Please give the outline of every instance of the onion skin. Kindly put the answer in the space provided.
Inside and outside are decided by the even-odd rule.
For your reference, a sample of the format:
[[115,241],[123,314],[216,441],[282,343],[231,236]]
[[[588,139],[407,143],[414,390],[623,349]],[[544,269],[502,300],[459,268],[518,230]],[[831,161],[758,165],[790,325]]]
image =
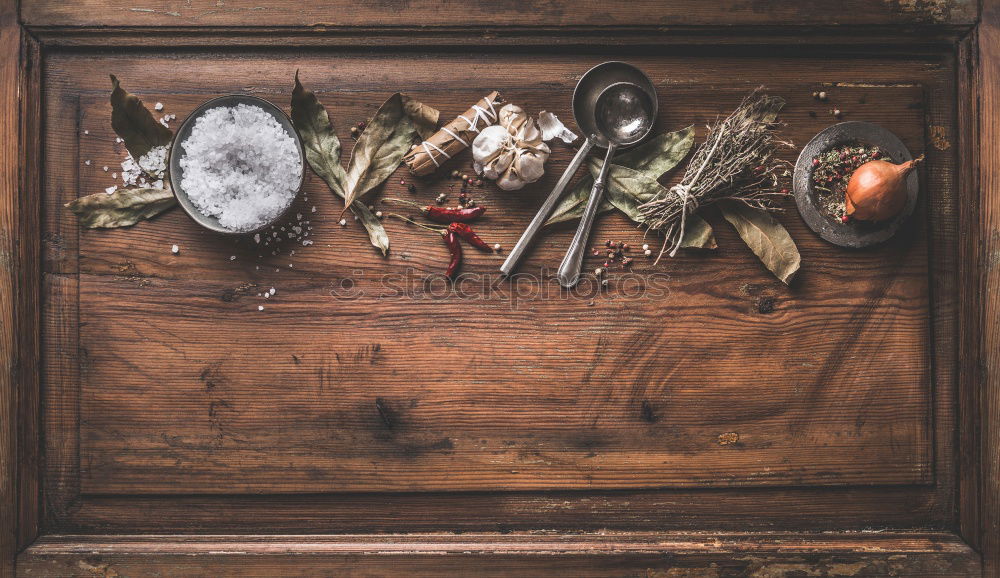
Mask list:
[[922,155],[915,159],[898,165],[882,160],[870,161],[857,168],[852,175],[848,184],[845,197],[846,214],[852,218],[870,221],[883,221],[891,219],[900,213],[906,205],[907,195],[906,176],[924,160]]

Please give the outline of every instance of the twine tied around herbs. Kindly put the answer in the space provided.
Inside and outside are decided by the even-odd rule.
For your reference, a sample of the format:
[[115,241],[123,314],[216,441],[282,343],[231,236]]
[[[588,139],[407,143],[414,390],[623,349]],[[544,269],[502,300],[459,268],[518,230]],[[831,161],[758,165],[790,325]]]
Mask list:
[[706,140],[695,152],[688,170],[680,183],[639,207],[640,214],[648,229],[663,232],[665,241],[656,262],[666,253],[673,257],[683,244],[688,214],[694,214],[699,208],[723,199],[735,199],[752,207],[769,211],[778,210],[771,202],[776,197],[787,196],[787,190],[778,190],[779,175],[783,162],[775,158],[777,144],[788,145],[774,139],[774,130],[778,125],[776,116],[785,103],[783,99],[765,95],[761,86],[745,98],[731,115],[711,126]]

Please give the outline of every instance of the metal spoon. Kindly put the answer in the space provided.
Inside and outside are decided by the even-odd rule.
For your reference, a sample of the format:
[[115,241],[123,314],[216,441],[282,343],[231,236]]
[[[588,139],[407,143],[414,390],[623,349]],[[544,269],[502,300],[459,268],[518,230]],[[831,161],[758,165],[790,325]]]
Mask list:
[[587,205],[570,246],[557,272],[558,280],[563,287],[570,288],[576,285],[579,279],[582,261],[592,226],[604,193],[605,183],[612,159],[618,148],[631,145],[643,139],[652,127],[656,107],[652,98],[642,87],[630,82],[619,82],[609,86],[599,95],[595,108],[595,123],[600,135],[608,141],[607,153],[599,175],[595,180]]
[[500,268],[503,275],[509,275],[514,269],[549,216],[584,159],[593,147],[607,147],[607,139],[600,135],[595,122],[595,107],[599,95],[610,85],[619,82],[632,82],[642,87],[650,96],[654,104],[654,112],[656,103],[655,90],[647,76],[636,67],[620,61],[610,61],[598,65],[586,72],[579,80],[573,94],[573,115],[578,127],[587,138],[584,142],[549,195],[545,200],[535,216]]

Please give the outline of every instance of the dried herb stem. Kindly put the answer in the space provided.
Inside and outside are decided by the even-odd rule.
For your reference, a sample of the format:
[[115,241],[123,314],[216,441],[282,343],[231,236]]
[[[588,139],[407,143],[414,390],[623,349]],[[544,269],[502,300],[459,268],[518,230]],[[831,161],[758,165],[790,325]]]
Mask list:
[[783,99],[765,95],[759,87],[745,99],[730,116],[710,127],[706,141],[697,149],[681,182],[664,193],[639,206],[640,215],[649,229],[663,232],[667,238],[660,255],[669,249],[671,257],[680,248],[688,216],[704,206],[728,198],[736,199],[750,207],[766,210],[776,210],[772,200],[777,196],[787,195],[787,190],[779,187],[779,177],[787,170],[787,164],[774,158],[777,145],[784,144],[773,136],[778,112],[784,104]]

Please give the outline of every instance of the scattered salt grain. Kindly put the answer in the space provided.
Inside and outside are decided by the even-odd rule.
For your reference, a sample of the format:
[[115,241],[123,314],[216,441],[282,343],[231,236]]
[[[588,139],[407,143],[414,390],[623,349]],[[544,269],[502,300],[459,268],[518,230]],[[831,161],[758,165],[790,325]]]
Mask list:
[[91,160],[87,159],[89,160],[85,160],[84,163],[85,165],[90,166],[91,164]]
[[313,213],[317,212],[316,211],[316,207],[314,206],[312,206],[311,211]]
[[273,295],[276,293],[276,289],[273,287],[271,288],[270,289],[268,293],[271,295]]
[[651,249],[650,248],[649,244],[643,244],[642,247],[643,251]]
[[230,261],[234,261],[236,260],[236,256],[235,255],[231,255],[230,257]]
[[263,296],[266,300],[267,299],[270,297],[270,294],[268,293],[264,293]]
[[164,107],[165,106],[161,103],[163,102],[156,102],[154,106],[154,109],[157,111],[162,111]]
[[112,176],[112,179],[117,179],[118,174],[117,172],[113,172],[111,176]]
[[108,172],[109,171],[109,167],[105,165],[105,166],[102,167],[104,172]]
[[84,130],[84,135],[89,135],[89,130]]
[[118,188],[117,185],[113,185],[105,189],[106,194],[111,194],[115,192]]
[[255,233],[253,238],[254,238],[255,243],[259,244],[261,239],[260,235],[259,233]]
[[123,141],[124,140],[120,137],[116,137],[115,142],[118,143],[122,143]]
[[196,208],[204,214],[217,217],[223,227],[236,231],[252,230],[278,217],[294,199],[302,177],[302,161],[294,140],[273,116],[257,106],[240,104],[234,107],[218,107],[210,109],[197,119],[189,137],[181,144],[184,154],[179,162],[183,172],[181,185]]
[[259,305],[258,307],[258,311],[262,311],[264,310],[264,306],[263,305]]
[[339,222],[339,224],[343,227],[347,225],[347,220],[345,219],[341,219]]
[[177,254],[179,254],[179,246],[175,244],[171,246],[171,252],[176,255]]

